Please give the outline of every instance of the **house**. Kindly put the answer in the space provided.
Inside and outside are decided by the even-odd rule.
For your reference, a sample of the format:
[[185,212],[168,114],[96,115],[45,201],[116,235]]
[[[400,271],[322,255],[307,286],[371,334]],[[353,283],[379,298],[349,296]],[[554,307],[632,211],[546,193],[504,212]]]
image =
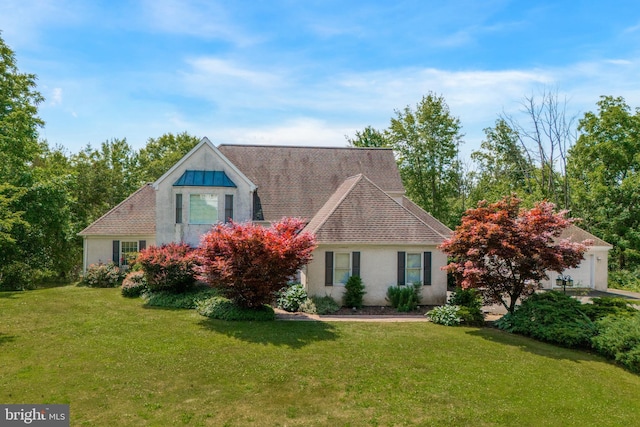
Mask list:
[[267,225],[284,217],[298,217],[307,220],[306,230],[316,234],[317,246],[312,260],[300,273],[300,280],[311,295],[329,295],[340,301],[349,275],[360,275],[365,286],[364,305],[387,305],[385,298],[388,286],[420,283],[424,304],[437,305],[446,302],[446,273],[440,269],[446,264],[446,256],[436,247],[452,233],[449,229],[407,198],[392,150],[379,148],[351,148],[226,145],[215,146],[205,137],[201,142],[157,180],[142,187],[80,233],[84,241],[84,268],[91,264],[111,261],[122,266],[128,262],[128,255],[149,246],[173,242],[185,242],[195,247],[212,224],[232,220],[236,222],[252,221]]
[[[573,242],[582,242],[586,240],[591,240],[593,244],[589,247],[584,255],[584,259],[578,267],[565,270],[562,275],[571,277],[573,287],[591,289],[602,291],[606,291],[608,282],[608,251],[612,249],[612,245],[573,224],[562,232],[560,239],[568,239]],[[559,275],[553,272],[549,274],[549,279],[542,282],[543,289],[557,289],[563,287],[555,281]]]

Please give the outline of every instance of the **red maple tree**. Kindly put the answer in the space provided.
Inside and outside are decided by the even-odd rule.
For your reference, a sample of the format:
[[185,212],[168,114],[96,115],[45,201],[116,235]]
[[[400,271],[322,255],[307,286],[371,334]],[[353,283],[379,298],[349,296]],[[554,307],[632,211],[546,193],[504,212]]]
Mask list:
[[560,238],[562,231],[571,225],[574,220],[566,217],[567,211],[554,212],[554,204],[547,202],[539,202],[530,210],[520,209],[521,200],[513,195],[491,204],[485,201],[479,202],[477,208],[467,210],[460,225],[456,229],[451,237],[441,244],[440,249],[453,259],[444,269],[455,276],[458,285],[464,288],[479,288],[488,302],[500,303],[511,313],[515,310],[517,299],[529,296],[540,287],[540,282],[548,278],[548,272],[552,271],[560,273],[567,268],[577,267],[583,258],[586,250],[591,241],[575,242]]
[[268,228],[252,223],[231,223],[215,225],[210,232],[203,236],[199,250],[200,265],[198,279],[220,289],[237,304],[244,307],[256,308],[271,301],[274,292],[280,289],[295,275],[298,270],[312,259],[312,252],[315,248],[315,238],[311,233],[301,232],[306,224],[300,219],[286,218]]

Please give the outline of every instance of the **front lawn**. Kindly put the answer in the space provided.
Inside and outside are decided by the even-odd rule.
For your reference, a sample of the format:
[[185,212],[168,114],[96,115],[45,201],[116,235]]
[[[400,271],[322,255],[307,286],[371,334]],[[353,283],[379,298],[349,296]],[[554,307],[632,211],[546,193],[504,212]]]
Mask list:
[[0,294],[0,403],[70,403],[72,425],[124,426],[211,425],[325,426],[452,425],[460,426],[635,425],[640,417],[640,378],[594,355],[556,347],[492,329],[452,328],[426,323],[223,322],[205,319],[194,311],[144,308],[141,300],[122,298],[119,290],[69,287]]

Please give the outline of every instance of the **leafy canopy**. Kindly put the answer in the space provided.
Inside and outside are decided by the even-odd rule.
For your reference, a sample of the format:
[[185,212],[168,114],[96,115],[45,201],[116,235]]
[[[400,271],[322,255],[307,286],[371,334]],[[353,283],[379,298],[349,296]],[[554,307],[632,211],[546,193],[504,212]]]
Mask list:
[[566,210],[554,214],[554,204],[547,202],[537,203],[531,210],[520,210],[521,200],[512,195],[492,204],[483,201],[478,203],[477,208],[468,210],[451,237],[439,247],[453,259],[444,269],[455,276],[458,283],[463,289],[472,288],[480,288],[489,301],[503,304],[510,313],[514,311],[517,299],[531,294],[547,276],[548,271],[561,272],[567,268],[576,267],[582,260],[589,241],[579,243],[559,238],[563,230],[570,226],[574,220],[565,218]]

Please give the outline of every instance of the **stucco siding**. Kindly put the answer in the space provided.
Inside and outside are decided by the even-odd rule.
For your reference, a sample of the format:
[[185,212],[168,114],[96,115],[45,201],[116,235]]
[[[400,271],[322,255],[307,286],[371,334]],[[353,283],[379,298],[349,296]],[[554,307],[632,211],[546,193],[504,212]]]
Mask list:
[[[602,291],[606,291],[608,283],[608,252],[611,247],[596,246],[598,247],[590,247],[585,254],[584,259],[578,267],[565,270],[562,274],[571,276],[574,282],[572,286],[582,288],[589,288]],[[549,272],[549,279],[542,282],[543,289],[551,289],[556,288],[556,279],[559,275],[555,272]]]
[[[179,166],[162,178],[161,182],[157,182],[156,201],[156,231],[158,244],[183,241],[193,246],[199,245],[200,239],[203,234],[210,230],[212,224],[189,224],[190,206],[189,200],[191,194],[208,194],[217,196],[218,222],[225,222],[225,195],[233,195],[233,220],[238,223],[252,220],[252,209],[253,199],[250,184],[213,149],[208,144],[202,144],[198,150],[184,160]],[[238,187],[172,186],[186,170],[210,170],[223,171],[233,182]],[[182,224],[176,224],[176,197],[177,193],[182,194]]]
[[344,285],[325,286],[325,255],[328,250],[337,253],[345,253],[360,252],[360,275],[365,286],[364,305],[376,306],[389,305],[386,299],[386,293],[389,286],[397,285],[397,257],[398,251],[413,253],[432,252],[432,266],[431,271],[432,285],[422,287],[422,305],[438,305],[446,303],[446,273],[439,268],[446,264],[446,256],[434,246],[377,246],[355,245],[351,246],[341,245],[320,245],[314,252],[313,260],[303,271],[302,280],[309,294],[315,296],[329,295],[341,304],[344,291]]
[[138,242],[142,240],[146,242],[147,247],[155,244],[155,235],[142,235],[128,236],[114,235],[112,236],[86,236],[83,240],[84,251],[83,252],[83,271],[86,271],[87,267],[93,264],[105,264],[112,262],[113,246],[113,241],[117,240],[121,242]]

